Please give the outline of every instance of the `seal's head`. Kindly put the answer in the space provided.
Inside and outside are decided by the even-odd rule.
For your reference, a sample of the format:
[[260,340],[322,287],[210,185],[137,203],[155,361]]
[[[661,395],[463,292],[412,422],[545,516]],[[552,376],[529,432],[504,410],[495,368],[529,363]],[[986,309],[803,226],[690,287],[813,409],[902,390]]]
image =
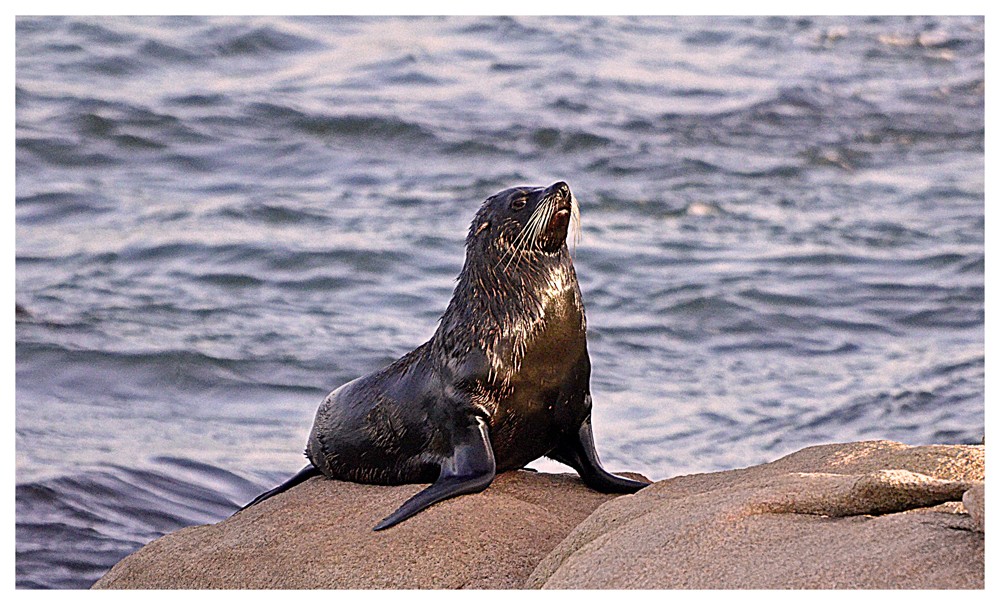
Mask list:
[[496,257],[505,264],[515,262],[520,258],[537,253],[551,254],[560,251],[565,244],[570,223],[574,225],[575,234],[579,236],[579,207],[569,187],[565,182],[559,181],[548,187],[516,187],[504,190],[488,198],[477,214],[470,228],[467,246]]

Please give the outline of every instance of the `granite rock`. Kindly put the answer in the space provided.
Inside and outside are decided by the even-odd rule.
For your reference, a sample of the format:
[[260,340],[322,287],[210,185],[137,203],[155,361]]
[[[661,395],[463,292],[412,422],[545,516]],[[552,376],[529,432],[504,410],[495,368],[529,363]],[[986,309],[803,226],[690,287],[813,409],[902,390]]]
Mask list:
[[628,499],[614,500],[601,506],[540,563],[525,585],[529,588],[717,588],[764,589],[793,588],[982,588],[984,583],[984,537],[960,503],[967,490],[980,488],[984,479],[983,446],[910,446],[882,441],[810,447],[769,464],[737,470],[679,477],[654,484]]
[[600,504],[617,497],[589,490],[576,476],[520,471],[501,474],[486,491],[444,501],[393,528],[374,533],[373,526],[425,485],[373,486],[316,478],[215,524],[186,528],[157,539],[116,564],[93,588],[151,589],[376,588],[520,588],[537,563]]
[[975,524],[978,531],[985,532],[985,484],[981,483],[974,486],[963,495],[962,502]]
[[370,486],[316,478],[216,524],[187,528],[160,538],[121,561],[95,584],[94,588],[728,588],[982,588],[984,584],[984,446],[945,445],[911,447],[886,440],[810,447],[768,464],[729,471],[674,477],[627,496],[603,495],[585,487],[576,476],[518,471],[500,475],[487,490],[442,502],[389,530],[373,533],[372,526],[424,486]]

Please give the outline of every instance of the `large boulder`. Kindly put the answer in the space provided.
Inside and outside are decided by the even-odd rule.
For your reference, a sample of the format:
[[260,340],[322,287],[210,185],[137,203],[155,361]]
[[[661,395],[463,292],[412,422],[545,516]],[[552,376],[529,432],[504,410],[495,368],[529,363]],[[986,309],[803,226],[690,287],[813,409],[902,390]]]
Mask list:
[[982,588],[984,584],[984,521],[970,517],[959,502],[971,488],[967,502],[981,502],[984,473],[983,446],[910,446],[882,441],[811,447],[769,464],[739,470],[679,477],[654,484],[632,497],[605,503],[539,564],[525,585],[529,588],[741,588],[896,588]]
[[604,495],[586,488],[576,476],[517,471],[500,475],[486,491],[445,501],[384,532],[372,532],[373,525],[424,486],[383,487],[313,479],[217,524],[184,529],[157,540],[120,562],[95,584],[95,588],[885,588],[982,588],[984,584],[984,446],[907,446],[887,440],[811,447],[768,464],[743,469],[678,477],[656,483],[631,496]]
[[615,497],[587,489],[576,476],[519,471],[501,474],[486,491],[443,501],[397,526],[375,533],[372,526],[425,486],[413,485],[390,487],[365,485],[315,478],[218,523],[183,529],[158,539],[120,561],[93,588],[155,589],[347,588],[354,589],[395,588],[520,588],[537,563],[575,527],[601,504]]

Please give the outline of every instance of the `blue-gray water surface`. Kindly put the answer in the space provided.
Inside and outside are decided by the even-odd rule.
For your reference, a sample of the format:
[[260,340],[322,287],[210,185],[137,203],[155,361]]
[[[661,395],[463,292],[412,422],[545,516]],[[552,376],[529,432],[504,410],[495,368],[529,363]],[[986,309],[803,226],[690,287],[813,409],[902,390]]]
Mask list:
[[85,588],[122,557],[166,531],[219,519],[305,463],[302,452],[316,406],[330,389],[388,363],[431,337],[462,264],[467,227],[483,198],[508,186],[568,181],[581,204],[583,230],[574,258],[587,309],[597,445],[606,466],[656,478],[757,464],[816,443],[889,438],[911,444],[980,442],[984,426],[984,20],[976,18],[44,18],[16,20],[16,580],[18,587]]

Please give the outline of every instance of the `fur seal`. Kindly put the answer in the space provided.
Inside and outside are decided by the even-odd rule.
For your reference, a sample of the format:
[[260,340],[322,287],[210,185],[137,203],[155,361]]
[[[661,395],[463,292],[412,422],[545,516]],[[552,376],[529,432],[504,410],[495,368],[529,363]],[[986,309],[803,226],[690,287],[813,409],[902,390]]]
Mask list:
[[566,241],[570,220],[578,221],[578,205],[566,182],[558,182],[548,187],[514,187],[488,197],[475,216],[466,239],[466,259],[452,298],[432,338],[387,367],[347,383],[329,394],[318,409],[305,452],[311,464],[281,485],[255,498],[246,508],[320,474],[333,479],[376,484],[432,483],[375,526],[375,530],[387,529],[444,499],[485,489],[497,473],[520,468],[541,456],[548,457],[573,467],[590,488],[609,493],[633,493],[647,484],[610,474],[601,466],[594,444],[591,425],[590,362],[587,348],[585,315],[582,297]]

